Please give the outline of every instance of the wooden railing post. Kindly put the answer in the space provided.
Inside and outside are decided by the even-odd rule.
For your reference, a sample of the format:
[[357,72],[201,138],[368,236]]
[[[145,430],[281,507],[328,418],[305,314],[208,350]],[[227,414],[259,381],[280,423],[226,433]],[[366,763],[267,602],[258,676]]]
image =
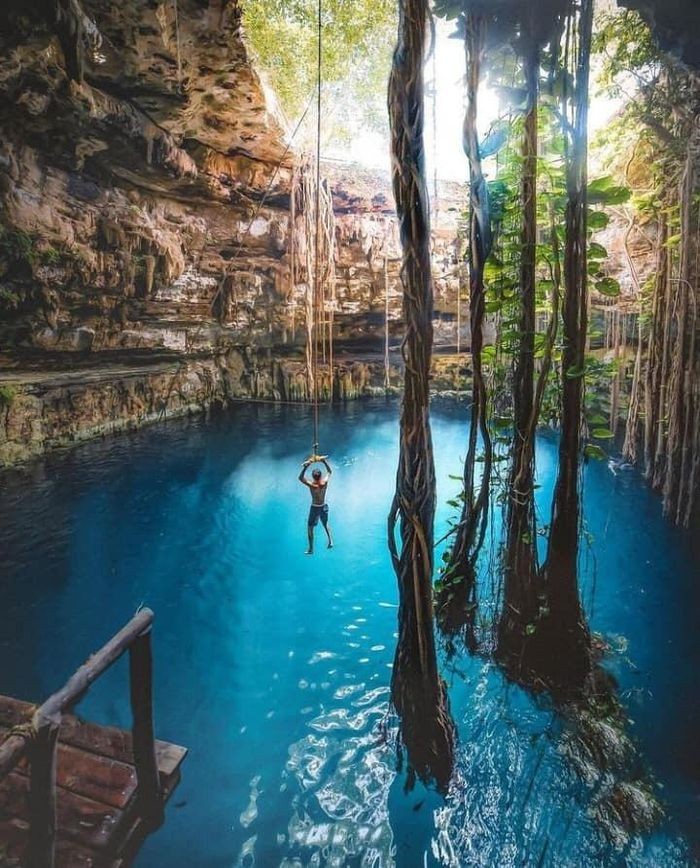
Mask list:
[[60,723],[60,714],[47,716],[39,709],[33,718],[36,734],[29,748],[30,772],[29,806],[30,828],[27,863],[29,868],[53,868],[55,851],[56,813],[56,748]]
[[160,790],[160,784],[155,751],[152,693],[152,664],[151,631],[150,627],[134,640],[129,649],[130,659],[130,692],[133,723],[132,729],[133,739],[134,764],[136,769],[138,788],[137,792],[141,816],[150,824],[156,826],[162,822],[164,814]]

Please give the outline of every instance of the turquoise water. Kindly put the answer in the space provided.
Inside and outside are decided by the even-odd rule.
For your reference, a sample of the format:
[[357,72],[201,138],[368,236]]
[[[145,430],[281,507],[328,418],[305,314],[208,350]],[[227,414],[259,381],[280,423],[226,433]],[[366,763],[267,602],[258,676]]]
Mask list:
[[[459,738],[454,782],[445,799],[420,785],[406,794],[404,772],[397,772],[396,721],[386,715],[396,628],[396,586],[386,555],[385,530],[397,453],[397,407],[377,402],[323,410],[322,439],[335,467],[329,498],[336,548],[329,552],[320,543],[313,558],[304,555],[308,494],[295,479],[310,439],[308,409],[244,405],[209,420],[180,420],[73,450],[1,477],[0,532],[3,613],[0,625],[0,691],[37,701],[47,696],[142,603],[154,608],[157,734],[191,749],[164,826],[150,838],[136,862],[139,866],[328,865],[376,866],[469,865],[688,865],[699,845],[700,769],[696,737],[700,724],[697,552],[687,537],[663,523],[658,502],[633,472],[614,476],[603,463],[590,464],[585,475],[586,514],[596,556],[587,557],[583,595],[592,626],[618,649],[605,662],[616,677],[639,751],[638,774],[654,777],[668,817],[649,834],[610,837],[593,815],[597,801],[615,781],[572,757],[566,730],[553,710],[504,680],[487,658],[461,655],[444,667]],[[437,533],[444,530],[465,440],[464,409],[437,406],[434,421],[440,505]],[[86,718],[129,726],[127,672],[123,661],[92,690],[79,709]],[[545,437],[538,446],[542,507],[548,504],[557,443]]]

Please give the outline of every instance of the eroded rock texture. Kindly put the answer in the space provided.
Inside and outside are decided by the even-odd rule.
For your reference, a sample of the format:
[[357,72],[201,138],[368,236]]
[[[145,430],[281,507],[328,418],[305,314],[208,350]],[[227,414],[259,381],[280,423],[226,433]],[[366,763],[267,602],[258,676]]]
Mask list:
[[[13,461],[53,445],[236,396],[308,399],[309,378],[304,366],[309,292],[307,220],[290,191],[298,183],[301,159],[290,145],[251,59],[241,28],[238,0],[151,0],[51,0],[35,5],[10,0],[0,14],[0,350],[3,367],[0,400],[0,461]],[[383,384],[384,315],[387,296],[393,334],[400,333],[399,251],[388,179],[324,165],[335,213],[334,288],[323,319],[332,321],[336,369],[321,372],[320,391],[348,397]],[[436,235],[437,337],[454,343],[458,277],[457,206],[462,191],[449,189]]]

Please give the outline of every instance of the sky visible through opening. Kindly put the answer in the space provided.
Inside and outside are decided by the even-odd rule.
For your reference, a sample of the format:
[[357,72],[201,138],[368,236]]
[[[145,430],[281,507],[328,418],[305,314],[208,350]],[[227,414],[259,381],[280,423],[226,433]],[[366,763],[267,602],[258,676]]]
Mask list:
[[[462,125],[464,113],[464,81],[465,61],[463,40],[450,38],[455,28],[453,23],[437,20],[436,25],[436,40],[434,56],[427,59],[425,73],[426,93],[425,112],[426,175],[430,183],[434,176],[434,166],[437,161],[437,176],[439,180],[465,182],[469,176],[468,162],[462,147]],[[382,133],[369,130],[357,137],[348,145],[339,146],[327,145],[323,156],[345,162],[354,162],[366,167],[390,171],[388,117],[386,131]],[[591,101],[589,117],[589,131],[591,137],[609,122],[620,106],[619,102],[596,96],[595,79],[591,86]],[[484,136],[503,110],[498,95],[482,83],[479,94],[479,119],[480,136]],[[435,110],[435,132],[433,126],[433,77],[437,80]]]

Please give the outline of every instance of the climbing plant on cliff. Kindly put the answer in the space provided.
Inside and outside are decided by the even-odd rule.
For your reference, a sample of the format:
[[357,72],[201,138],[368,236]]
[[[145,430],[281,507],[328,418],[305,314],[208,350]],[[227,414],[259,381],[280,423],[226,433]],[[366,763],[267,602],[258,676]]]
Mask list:
[[[444,789],[452,776],[454,727],[449,715],[445,685],[439,677],[433,628],[432,588],[435,499],[435,476],[429,412],[429,382],[433,335],[433,290],[431,274],[429,208],[425,178],[423,133],[424,111],[423,69],[428,9],[426,0],[401,0],[398,38],[394,54],[388,95],[393,163],[393,187],[399,221],[403,258],[401,276],[403,289],[405,381],[400,423],[400,447],[395,494],[388,520],[388,543],[399,586],[399,633],[392,675],[392,700],[401,720],[401,732],[412,772],[425,780],[433,779]],[[398,520],[400,542],[395,541]]]

